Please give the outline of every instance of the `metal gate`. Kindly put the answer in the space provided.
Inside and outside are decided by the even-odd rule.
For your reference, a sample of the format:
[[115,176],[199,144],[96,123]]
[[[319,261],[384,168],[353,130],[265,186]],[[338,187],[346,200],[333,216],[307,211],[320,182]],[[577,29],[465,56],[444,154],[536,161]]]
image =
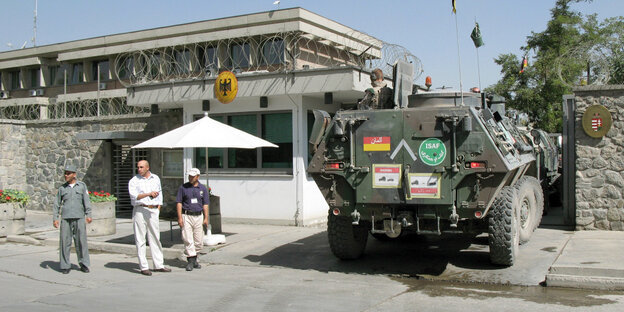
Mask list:
[[128,182],[136,173],[136,165],[139,160],[148,159],[149,154],[147,149],[131,149],[132,145],[120,144],[113,144],[113,170],[114,192],[117,196],[116,209],[117,216],[126,216],[131,214],[133,209],[128,191]]

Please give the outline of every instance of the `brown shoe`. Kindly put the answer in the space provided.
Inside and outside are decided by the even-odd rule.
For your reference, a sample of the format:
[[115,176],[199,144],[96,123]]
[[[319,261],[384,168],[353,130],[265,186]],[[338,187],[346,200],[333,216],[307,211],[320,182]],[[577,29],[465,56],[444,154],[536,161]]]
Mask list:
[[151,276],[152,274],[153,273],[149,270],[141,270],[141,274],[148,276]]
[[152,271],[161,272],[171,272],[171,269],[166,267],[164,267],[159,269],[155,269]]

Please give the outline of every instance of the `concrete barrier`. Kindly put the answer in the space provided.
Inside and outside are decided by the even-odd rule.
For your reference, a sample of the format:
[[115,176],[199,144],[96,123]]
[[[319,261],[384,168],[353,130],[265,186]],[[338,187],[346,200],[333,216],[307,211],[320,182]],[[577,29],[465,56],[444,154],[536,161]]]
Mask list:
[[25,233],[25,226],[26,208],[24,204],[16,203],[2,203],[0,206],[0,237],[5,237],[9,235],[19,235]]
[[111,201],[107,202],[92,203],[92,222],[89,224],[87,224],[87,236],[99,236],[115,234],[116,232],[116,223],[115,202]]

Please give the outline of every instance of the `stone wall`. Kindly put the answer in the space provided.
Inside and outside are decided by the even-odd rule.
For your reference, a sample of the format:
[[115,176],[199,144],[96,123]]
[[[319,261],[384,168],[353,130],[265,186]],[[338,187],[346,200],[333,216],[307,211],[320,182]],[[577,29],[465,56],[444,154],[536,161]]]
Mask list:
[[25,170],[26,154],[26,143],[25,139],[26,127],[24,121],[4,120],[0,120],[0,189],[14,189],[26,191],[26,174]]
[[[576,155],[576,230],[624,230],[624,85],[610,86],[595,86],[579,87],[574,90],[576,109],[575,117]],[[585,133],[582,126],[582,117],[587,108],[593,105],[602,105],[611,113],[613,121],[612,127],[603,138],[592,138]]]
[[[149,115],[131,118],[93,118],[76,120],[27,122],[25,132],[25,157],[24,166],[20,166],[27,176],[28,184],[25,189],[31,198],[27,209],[51,211],[53,206],[53,201],[58,188],[64,182],[63,175],[64,164],[69,163],[77,166],[78,170],[77,177],[88,185],[90,190],[104,191],[113,193],[112,166],[112,144],[110,140],[83,140],[76,137],[78,133],[106,132],[111,131],[129,131],[136,132],[149,131],[157,135],[182,125],[182,112],[170,112],[149,116]],[[160,163],[160,153],[152,151],[149,161],[153,164]],[[163,181],[163,184],[181,184],[181,178],[174,181]],[[153,170],[161,167],[152,165]]]

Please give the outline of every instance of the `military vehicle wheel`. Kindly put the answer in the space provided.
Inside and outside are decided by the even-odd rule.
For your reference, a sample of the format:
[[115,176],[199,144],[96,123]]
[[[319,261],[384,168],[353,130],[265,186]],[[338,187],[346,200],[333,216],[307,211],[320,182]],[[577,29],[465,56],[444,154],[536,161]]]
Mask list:
[[501,191],[499,195],[495,200],[489,212],[489,222],[488,233],[490,252],[490,259],[492,263],[502,265],[509,266],[513,265],[518,250],[519,242],[519,214],[518,199],[515,187],[506,186]]
[[533,232],[540,224],[544,208],[544,197],[542,189],[538,180],[533,177],[523,177],[516,183],[516,187],[519,200],[520,208],[520,245],[528,242]]
[[369,231],[367,227],[362,224],[358,225],[353,225],[351,219],[352,218],[336,216],[330,213],[328,217],[328,238],[330,247],[333,254],[339,259],[346,260],[357,259],[363,254],[367,241]]

